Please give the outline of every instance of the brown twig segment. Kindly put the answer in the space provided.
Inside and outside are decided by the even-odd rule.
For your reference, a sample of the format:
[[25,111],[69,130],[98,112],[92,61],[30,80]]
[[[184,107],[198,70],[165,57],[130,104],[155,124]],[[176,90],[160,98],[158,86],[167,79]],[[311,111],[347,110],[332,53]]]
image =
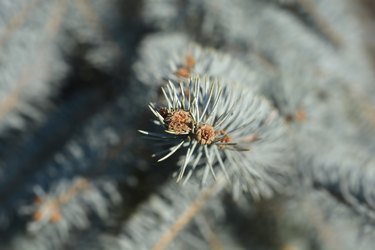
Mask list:
[[298,2],[302,8],[306,11],[313,20],[316,25],[319,29],[322,34],[336,47],[340,47],[342,44],[342,39],[339,35],[332,27],[322,16],[318,11],[316,7],[312,1],[310,0],[298,0]]
[[[48,199],[44,200],[40,197],[36,197],[35,201],[35,205],[39,208],[34,212],[32,216],[34,221],[39,221],[44,220],[56,223],[61,222],[62,216],[60,211],[60,207],[70,202],[78,193],[82,192],[88,188],[89,184],[88,180],[81,178],[74,182],[72,187],[71,187],[65,192],[64,192],[57,197],[53,199]],[[48,218],[45,217],[48,216]]]
[[0,35],[0,48],[7,42],[10,37],[11,34],[24,24],[28,16],[35,7],[40,0],[31,0],[33,1],[28,1],[28,3],[24,6],[22,10],[17,13],[6,25],[4,33]]
[[202,234],[204,238],[205,238],[209,245],[211,250],[222,250],[224,249],[222,244],[217,234],[214,232],[209,224],[209,223],[203,215],[201,215],[196,217],[195,221],[198,226],[198,228]]
[[52,14],[51,13],[51,17],[47,23],[45,29],[48,35],[48,38],[53,39],[58,31],[59,31],[63,20],[63,17],[66,11],[67,7],[67,0],[58,0],[58,2],[55,7]]
[[101,29],[103,33],[107,33],[106,29],[103,24],[100,18],[92,7],[90,1],[84,0],[76,0],[78,1],[74,1],[77,7],[77,8],[82,14],[91,24],[91,25],[95,26],[96,29]]
[[200,194],[183,213],[179,216],[174,224],[172,224],[168,231],[164,233],[156,244],[152,248],[152,250],[165,250],[168,246],[176,237],[191,221],[194,217],[204,206],[208,201],[211,198],[216,194],[222,190],[225,185],[226,181],[225,176],[219,176],[214,184],[201,191]]

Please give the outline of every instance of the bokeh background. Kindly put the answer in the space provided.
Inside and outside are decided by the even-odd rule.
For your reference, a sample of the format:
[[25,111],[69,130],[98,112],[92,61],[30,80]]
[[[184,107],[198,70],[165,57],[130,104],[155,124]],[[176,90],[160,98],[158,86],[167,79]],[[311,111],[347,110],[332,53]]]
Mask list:
[[[143,0],[0,0],[0,249],[18,250],[83,249],[231,249],[330,250],[375,249],[375,162],[373,158],[375,150],[375,4],[369,0]],[[230,56],[248,68],[266,86],[277,81],[284,90],[265,88],[263,94],[271,100],[289,122],[295,143],[297,177],[288,190],[268,199],[234,199],[230,191],[202,188],[194,177],[183,187],[171,176],[176,168],[175,158],[158,165],[151,156],[157,149],[139,135],[137,130],[150,128],[151,115],[146,105],[160,96],[161,81],[153,81],[149,76],[156,76],[178,51],[174,43],[176,36]],[[298,111],[301,103],[307,105],[306,114],[299,118],[293,112]],[[314,123],[313,117],[320,117],[319,124]]]

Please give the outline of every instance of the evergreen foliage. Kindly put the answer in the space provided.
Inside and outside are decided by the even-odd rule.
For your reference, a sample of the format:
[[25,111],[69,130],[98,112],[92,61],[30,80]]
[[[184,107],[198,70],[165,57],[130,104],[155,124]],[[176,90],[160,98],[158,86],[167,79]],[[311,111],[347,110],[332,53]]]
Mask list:
[[375,105],[374,64],[366,44],[370,44],[373,15],[364,20],[365,10],[355,0],[185,0],[181,1],[161,0],[126,1],[108,0],[0,0],[0,249],[18,250],[165,249],[306,249],[370,250],[374,247],[375,197]]

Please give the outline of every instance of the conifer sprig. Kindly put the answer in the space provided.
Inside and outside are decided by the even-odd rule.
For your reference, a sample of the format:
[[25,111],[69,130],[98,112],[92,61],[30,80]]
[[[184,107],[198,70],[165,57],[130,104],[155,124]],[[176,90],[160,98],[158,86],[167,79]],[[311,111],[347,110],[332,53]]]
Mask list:
[[149,138],[169,146],[166,150],[153,155],[161,158],[157,161],[162,161],[168,158],[181,149],[185,149],[185,156],[178,164],[180,168],[176,181],[188,180],[196,169],[203,166],[202,184],[206,182],[210,175],[216,178],[216,168],[220,169],[238,190],[243,189],[250,191],[256,196],[263,195],[271,195],[272,189],[280,183],[278,179],[290,170],[287,163],[290,157],[286,153],[288,144],[285,127],[276,110],[272,108],[268,101],[263,97],[254,95],[250,89],[236,83],[226,84],[214,78],[206,77],[202,78],[195,77],[179,82],[170,81],[162,90],[166,102],[160,106],[153,104],[148,105],[156,118],[155,122],[164,129],[160,132],[151,132],[139,130]]

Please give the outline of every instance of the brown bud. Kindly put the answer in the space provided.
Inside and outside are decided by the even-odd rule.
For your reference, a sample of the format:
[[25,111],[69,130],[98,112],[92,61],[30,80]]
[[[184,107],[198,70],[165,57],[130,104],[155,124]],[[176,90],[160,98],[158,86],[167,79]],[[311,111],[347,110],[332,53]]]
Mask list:
[[175,133],[176,134],[186,134],[190,132],[192,130],[193,120],[189,112],[182,110],[178,110],[168,115],[165,119],[166,127],[167,125],[167,130]]
[[38,210],[33,213],[32,217],[34,221],[38,221],[42,220],[43,216],[43,214],[41,210]]
[[187,68],[192,69],[195,65],[196,64],[195,60],[192,55],[188,54],[190,55],[187,55],[185,60],[185,64]]
[[60,222],[62,218],[62,216],[59,209],[57,208],[54,209],[52,213],[50,219],[51,222],[56,223]]
[[186,67],[182,67],[178,69],[177,70],[175,73],[178,77],[188,78],[190,75],[190,69]]
[[195,139],[197,140],[199,144],[204,145],[208,145],[212,143],[214,141],[215,137],[215,131],[213,127],[209,125],[205,124],[202,124],[198,129],[195,135]]
[[302,122],[306,120],[307,116],[305,111],[301,108],[296,112],[295,117],[295,118],[298,122]]

